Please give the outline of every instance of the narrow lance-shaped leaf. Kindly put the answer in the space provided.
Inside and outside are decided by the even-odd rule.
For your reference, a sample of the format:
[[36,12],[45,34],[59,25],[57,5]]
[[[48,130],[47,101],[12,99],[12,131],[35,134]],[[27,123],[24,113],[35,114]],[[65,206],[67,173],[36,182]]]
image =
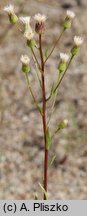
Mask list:
[[49,167],[52,166],[54,161],[56,157],[54,154],[50,159],[49,162]]
[[38,195],[36,194],[35,193],[34,200],[38,200]]
[[52,96],[54,92],[54,83],[51,88],[49,97],[45,100],[47,101],[50,100],[50,99]]
[[46,48],[45,51],[44,56],[45,54],[45,59],[47,59],[48,55],[48,48]]
[[51,145],[51,141],[52,141],[49,129],[49,126],[46,131],[46,149],[49,150]]
[[47,193],[41,184],[40,182],[39,184],[40,188],[41,188],[45,195],[46,200],[48,200],[48,194]]

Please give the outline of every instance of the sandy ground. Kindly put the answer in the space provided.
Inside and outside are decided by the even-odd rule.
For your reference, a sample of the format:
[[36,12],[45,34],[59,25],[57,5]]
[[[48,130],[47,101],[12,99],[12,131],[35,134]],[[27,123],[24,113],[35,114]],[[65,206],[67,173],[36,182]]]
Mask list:
[[[48,189],[49,199],[87,199],[87,51],[87,37],[86,39],[87,31],[86,25],[87,7],[87,0],[79,1],[59,0],[35,0],[17,1],[12,1],[16,6],[17,14],[33,15],[38,12],[46,14],[48,18],[47,20],[46,31],[43,40],[44,46],[50,48],[61,31],[61,26],[67,9],[74,10],[76,14],[76,17],[71,30],[66,32],[59,46],[55,50],[51,58],[46,65],[46,92],[48,96],[52,81],[55,82],[57,75],[57,66],[59,58],[59,51],[68,52],[72,46],[73,36],[76,35],[80,35],[84,37],[84,43],[78,56],[74,59],[70,68],[60,87],[53,117],[50,126],[51,130],[53,131],[58,123],[65,118],[69,119],[69,124],[68,128],[61,132],[56,136],[51,148],[49,156],[56,155],[56,159],[53,165],[49,170],[49,176],[48,174],[49,182]],[[6,16],[2,11],[2,7],[5,5],[6,1],[0,1],[0,9],[1,7],[0,16],[0,199],[33,199],[35,193],[39,193],[39,199],[42,198],[42,193],[37,183],[42,181],[43,149],[43,140],[42,125],[40,117],[35,107],[27,89],[24,76],[21,71],[20,57],[22,53],[28,52],[30,57],[31,56],[28,49],[26,49],[26,44],[22,35],[18,32],[17,28],[10,25]],[[38,101],[41,101],[41,92],[35,76],[35,70],[33,69],[30,75],[30,78],[34,93]],[[31,65],[34,65],[32,58],[31,60]],[[50,105],[48,104],[48,114]]]

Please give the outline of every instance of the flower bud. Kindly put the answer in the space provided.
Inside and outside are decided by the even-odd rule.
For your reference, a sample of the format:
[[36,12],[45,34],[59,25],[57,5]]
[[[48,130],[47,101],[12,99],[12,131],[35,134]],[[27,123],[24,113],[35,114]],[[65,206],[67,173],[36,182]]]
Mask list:
[[17,20],[18,22],[18,17],[14,14],[15,15],[10,14],[9,17],[9,21],[10,19],[11,24],[16,24]]
[[30,70],[30,64],[29,66],[30,61],[29,57],[26,55],[22,55],[20,59],[22,63],[22,70],[24,73],[28,73]]
[[45,15],[37,14],[34,16],[34,18],[36,21],[35,29],[36,33],[41,34],[43,33],[45,29],[45,25],[46,17]]
[[74,44],[71,50],[71,54],[74,56],[78,54],[80,46],[81,46],[83,42],[83,38],[76,36],[74,38]]
[[69,57],[68,55],[64,53],[60,53],[60,62],[58,66],[58,69],[60,73],[65,71],[66,69],[67,64]]
[[18,18],[15,13],[14,10],[14,6],[10,4],[11,5],[9,5],[5,7],[4,6],[4,11],[8,13],[9,21],[10,19],[11,24],[15,24],[18,20]]
[[28,47],[33,48],[35,45],[35,41],[33,37],[34,37],[34,33],[32,31],[31,27],[27,30],[29,31],[25,31],[24,36],[27,40],[27,43]]
[[71,27],[72,21],[74,19],[75,15],[73,11],[68,10],[66,14],[66,16],[65,20],[63,24],[64,30],[65,30]]
[[67,127],[68,125],[68,121],[69,120],[65,119],[59,124],[59,129],[63,129]]

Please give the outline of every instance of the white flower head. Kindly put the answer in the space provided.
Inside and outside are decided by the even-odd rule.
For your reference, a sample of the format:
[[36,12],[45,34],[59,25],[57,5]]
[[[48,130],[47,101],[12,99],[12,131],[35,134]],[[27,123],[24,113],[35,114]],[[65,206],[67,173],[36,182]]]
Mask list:
[[30,62],[30,60],[28,56],[26,55],[21,55],[20,61],[21,59],[22,64],[28,65]]
[[30,16],[24,16],[26,17],[22,16],[19,18],[22,23],[26,25],[29,25],[30,23]]
[[25,30],[24,36],[28,41],[29,39],[29,41],[33,39],[34,35],[33,30],[32,32],[31,26],[26,32]]
[[64,119],[64,121],[63,121],[65,125],[66,126],[67,126],[69,122],[68,123],[68,119]]
[[10,5],[5,6],[3,10],[9,14],[14,14],[14,7],[11,3]]
[[66,14],[69,19],[74,19],[75,15],[75,13],[73,11],[67,10]]
[[69,55],[68,55],[65,53],[60,53],[60,59],[64,62],[66,63],[69,59]]
[[75,36],[74,39],[74,44],[77,46],[81,46],[81,45],[83,42],[83,38],[79,37],[80,36]]
[[46,20],[46,16],[44,14],[42,15],[39,13],[35,15],[34,18],[35,19],[37,23],[44,23]]

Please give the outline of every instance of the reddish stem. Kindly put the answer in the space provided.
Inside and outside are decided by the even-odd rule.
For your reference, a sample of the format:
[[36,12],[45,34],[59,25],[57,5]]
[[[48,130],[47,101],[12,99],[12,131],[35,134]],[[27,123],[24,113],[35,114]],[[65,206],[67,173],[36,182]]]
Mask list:
[[[42,97],[43,101],[42,114],[43,127],[44,135],[44,188],[47,193],[47,184],[48,178],[47,180],[48,166],[48,150],[46,148],[46,99],[45,84],[44,69],[44,62],[42,48],[42,39],[41,35],[39,35],[39,39],[40,51],[41,62],[41,66],[42,74],[41,72],[42,76]],[[44,195],[44,201],[46,198],[45,193]]]

